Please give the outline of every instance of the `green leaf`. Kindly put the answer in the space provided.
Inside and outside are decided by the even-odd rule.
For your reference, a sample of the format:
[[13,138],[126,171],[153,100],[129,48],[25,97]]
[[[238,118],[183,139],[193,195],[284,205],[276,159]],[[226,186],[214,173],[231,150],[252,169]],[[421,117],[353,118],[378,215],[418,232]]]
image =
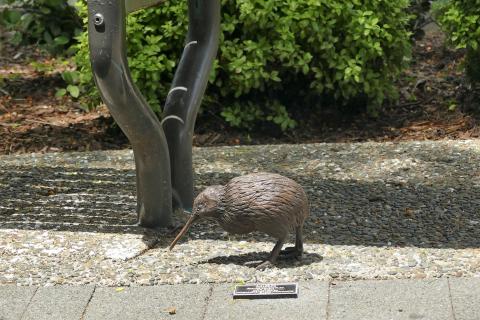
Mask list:
[[70,94],[72,97],[77,98],[79,97],[80,91],[78,86],[72,85],[68,85],[66,89]]
[[78,71],[66,71],[61,74],[63,79],[67,84],[71,84],[72,85],[77,84],[80,80],[80,75]]
[[61,75],[64,80],[67,84],[73,84],[73,77],[71,72],[67,71],[65,72],[63,72],[62,75]]
[[65,96],[65,95],[67,92],[68,91],[64,88],[60,88],[62,89],[58,89],[55,94],[55,98],[56,96],[57,98]]
[[39,8],[42,13],[46,15],[50,14],[51,13],[51,9],[47,7],[43,6],[42,6]]
[[15,24],[19,22],[22,16],[20,12],[15,10],[8,10],[8,8],[4,14],[8,23],[13,24]]
[[54,39],[55,44],[60,45],[64,45],[68,43],[70,39],[65,36],[59,36],[55,38]]
[[45,31],[43,34],[43,38],[46,43],[49,44],[53,42],[53,39],[51,35],[48,31]]
[[22,15],[21,20],[21,29],[23,30],[27,30],[30,26],[34,19],[34,18],[33,14],[29,13],[26,13]]

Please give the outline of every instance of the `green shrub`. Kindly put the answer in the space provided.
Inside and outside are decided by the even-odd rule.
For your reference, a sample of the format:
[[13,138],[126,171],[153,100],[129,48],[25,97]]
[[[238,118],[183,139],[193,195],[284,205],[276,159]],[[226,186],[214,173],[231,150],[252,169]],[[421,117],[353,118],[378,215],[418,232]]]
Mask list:
[[10,41],[16,45],[32,43],[36,43],[53,53],[59,53],[72,44],[74,35],[80,32],[81,24],[74,8],[67,3],[69,2],[62,0],[0,0],[0,24],[8,31],[12,31]]
[[[372,111],[378,110],[386,98],[394,97],[396,92],[393,83],[410,55],[410,44],[408,28],[410,16],[405,9],[409,7],[410,0],[351,0],[222,0],[222,30],[220,47],[204,105],[222,114],[229,123],[234,126],[253,128],[258,121],[271,122],[285,130],[294,127],[296,123],[291,117],[292,111],[310,106],[320,107],[322,101],[334,100],[339,106],[362,96]],[[167,1],[163,5],[128,16],[128,55],[133,78],[155,111],[159,111],[172,79],[176,64],[182,51],[187,24],[185,1]],[[90,99],[96,96],[91,80],[86,33],[80,35],[76,62],[81,75],[80,82]],[[84,5],[81,9],[82,17],[87,16]]]
[[465,66],[468,78],[473,82],[480,83],[480,0],[439,0],[434,3],[435,17],[447,34],[450,42],[458,49],[466,49],[467,53]]

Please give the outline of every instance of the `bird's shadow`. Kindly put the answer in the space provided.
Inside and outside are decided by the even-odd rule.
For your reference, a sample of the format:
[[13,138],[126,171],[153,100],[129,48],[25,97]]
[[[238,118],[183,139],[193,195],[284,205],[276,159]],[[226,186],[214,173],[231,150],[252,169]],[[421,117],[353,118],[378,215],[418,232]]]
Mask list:
[[[251,252],[249,253],[241,254],[237,255],[221,256],[216,257],[206,260],[200,262],[199,264],[207,264],[207,263],[224,265],[229,264],[233,264],[246,267],[255,268],[261,263],[267,259],[270,253],[268,252]],[[275,265],[278,268],[295,268],[309,265],[313,263],[319,262],[323,260],[323,257],[316,253],[312,253],[304,252],[302,259],[292,258],[288,258],[281,256],[279,256]]]

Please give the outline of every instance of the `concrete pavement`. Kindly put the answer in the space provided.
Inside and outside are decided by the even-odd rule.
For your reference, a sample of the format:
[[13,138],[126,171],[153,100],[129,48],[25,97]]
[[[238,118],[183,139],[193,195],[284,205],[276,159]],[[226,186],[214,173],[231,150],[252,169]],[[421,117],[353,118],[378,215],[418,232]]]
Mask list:
[[30,287],[0,286],[0,320],[35,319],[103,319],[183,319],[193,320],[210,319],[280,319],[359,320],[421,319],[442,320],[469,320],[480,319],[480,278],[444,278],[429,280],[397,280],[340,282],[310,281],[300,283],[299,299],[249,300],[232,300],[233,284],[171,285],[132,287],[59,286],[51,287]]
[[[214,223],[207,221],[195,225],[173,251],[167,249],[174,235],[166,230],[147,230],[137,226],[134,160],[131,150],[77,153],[35,154],[0,156],[0,285],[12,284],[24,286],[74,285],[137,286],[188,283],[216,283],[330,280],[429,279],[451,277],[480,277],[480,140],[465,141],[249,146],[194,149],[194,160],[196,193],[208,185],[224,184],[235,176],[257,171],[277,172],[298,181],[308,194],[311,213],[304,226],[305,254],[302,261],[280,261],[277,268],[259,272],[252,263],[266,259],[276,240],[258,232],[243,237],[230,235]],[[189,217],[178,212],[174,217],[176,224],[183,224]]]

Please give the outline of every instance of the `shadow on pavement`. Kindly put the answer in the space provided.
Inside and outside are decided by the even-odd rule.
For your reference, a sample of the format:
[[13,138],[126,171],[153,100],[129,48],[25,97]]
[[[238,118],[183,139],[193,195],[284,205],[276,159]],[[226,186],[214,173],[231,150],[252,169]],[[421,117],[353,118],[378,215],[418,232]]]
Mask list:
[[[304,234],[306,242],[339,245],[385,246],[410,246],[430,248],[480,248],[480,175],[478,168],[472,160],[478,158],[478,154],[467,150],[453,150],[451,154],[458,153],[456,160],[448,155],[439,155],[435,158],[423,155],[422,162],[434,166],[447,164],[457,169],[434,177],[411,176],[407,179],[370,179],[371,181],[327,179],[313,172],[294,172],[280,169],[276,171],[290,176],[305,187],[311,204],[311,217],[306,221]],[[0,229],[51,230],[61,230],[77,232],[143,233],[152,232],[134,225],[136,221],[135,174],[133,170],[55,168],[43,167],[2,166],[0,170]],[[209,223],[201,223],[192,227],[188,238],[195,234],[197,239],[225,239],[221,229]],[[234,174],[203,174],[197,185],[226,183]],[[256,256],[218,257],[218,262],[226,260],[235,263],[242,263]],[[159,230],[156,235],[161,238],[162,247],[174,235]],[[355,170],[355,163],[363,163],[364,159],[357,159],[353,156],[352,163],[346,164],[345,170]],[[465,179],[457,177],[459,167],[465,174]],[[176,224],[183,224],[185,217],[176,217]],[[259,239],[259,234],[243,237],[247,239]],[[399,176],[406,173],[398,172]]]
[[[217,257],[204,261],[200,262],[200,264],[204,264],[208,263],[213,264],[232,264],[254,268],[259,264],[267,259],[269,255],[269,252],[253,252],[244,254],[225,256],[221,256]],[[323,259],[320,255],[316,253],[312,253],[304,252],[303,258],[300,260],[294,259],[296,258],[290,259],[282,258],[280,255],[277,261],[276,267],[281,268],[295,268],[310,265],[310,264],[322,261]]]

